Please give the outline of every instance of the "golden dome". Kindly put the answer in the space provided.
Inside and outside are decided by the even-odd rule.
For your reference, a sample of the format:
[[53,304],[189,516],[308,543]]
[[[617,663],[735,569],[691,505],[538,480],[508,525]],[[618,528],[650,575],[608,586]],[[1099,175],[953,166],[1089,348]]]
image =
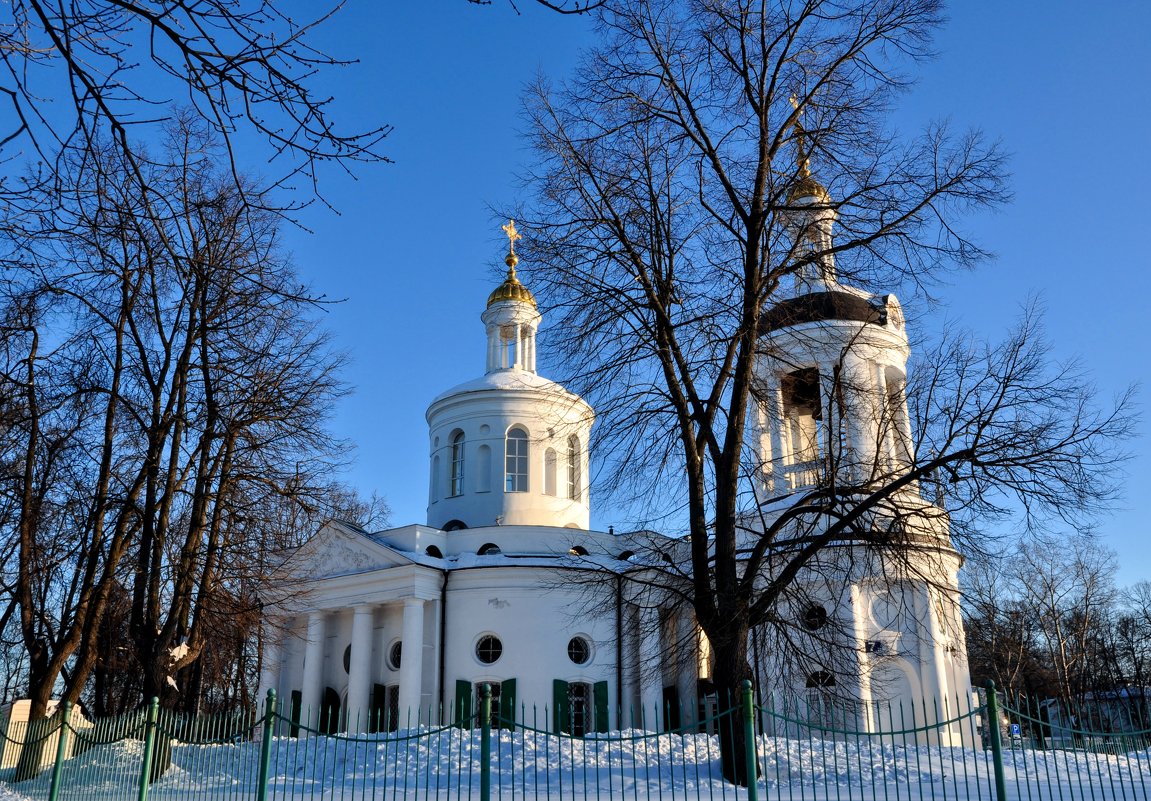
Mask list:
[[531,291],[519,281],[516,276],[515,267],[518,262],[518,257],[510,251],[505,260],[508,270],[507,278],[489,295],[487,306],[490,307],[496,303],[504,301],[516,301],[529,304],[533,307],[537,306]]
[[821,203],[829,203],[831,199],[829,191],[808,173],[801,175],[797,181],[790,187],[787,198],[789,205],[802,198],[812,198]]

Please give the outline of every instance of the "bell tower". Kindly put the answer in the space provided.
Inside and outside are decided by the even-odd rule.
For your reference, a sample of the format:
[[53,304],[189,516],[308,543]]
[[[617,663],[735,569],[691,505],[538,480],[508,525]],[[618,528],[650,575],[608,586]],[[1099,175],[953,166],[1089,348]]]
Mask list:
[[794,294],[766,310],[761,320],[761,355],[757,368],[759,403],[750,422],[751,446],[758,463],[757,497],[763,502],[819,485],[833,470],[839,482],[865,485],[880,480],[911,461],[913,452],[904,391],[909,348],[901,306],[894,295],[877,296],[839,282],[834,255],[834,227],[837,215],[830,193],[811,173],[806,133],[796,121],[796,177],[787,194],[786,224],[792,238],[791,258],[794,264]]
[[[910,351],[902,308],[894,295],[876,295],[840,282],[834,256],[835,203],[829,191],[811,175],[805,133],[797,121],[797,175],[786,197],[786,223],[791,235],[795,290],[762,313],[756,371],[756,398],[748,422],[748,450],[754,465],[754,487],[759,509],[752,526],[765,525],[807,493],[846,508],[903,475],[916,459],[906,400],[906,366]],[[923,499],[914,481],[872,509],[863,525],[889,539],[880,557],[849,535],[827,549],[821,568],[797,578],[821,613],[838,623],[843,657],[837,666],[814,661],[807,665],[767,664],[761,667],[764,680],[818,696],[831,690],[864,703],[883,699],[917,706],[962,696],[970,690],[959,606],[958,571],[963,560],[951,545],[947,510]],[[797,531],[817,531],[824,524],[814,515],[792,522]],[[885,614],[890,609],[914,610],[914,614]]]

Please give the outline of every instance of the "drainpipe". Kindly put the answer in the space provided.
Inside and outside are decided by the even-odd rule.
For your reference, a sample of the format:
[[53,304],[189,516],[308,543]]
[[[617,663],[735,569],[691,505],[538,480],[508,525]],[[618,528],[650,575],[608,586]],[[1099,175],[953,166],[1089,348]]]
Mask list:
[[[623,694],[623,574],[616,573],[616,580],[616,657],[616,682],[617,708],[618,714],[622,717]],[[622,721],[617,720],[620,729],[623,730]]]
[[444,683],[447,639],[446,638],[446,605],[448,581],[450,573],[447,569],[442,569],[443,577],[440,598],[440,641],[438,667],[439,703],[440,714],[442,718],[445,693]]

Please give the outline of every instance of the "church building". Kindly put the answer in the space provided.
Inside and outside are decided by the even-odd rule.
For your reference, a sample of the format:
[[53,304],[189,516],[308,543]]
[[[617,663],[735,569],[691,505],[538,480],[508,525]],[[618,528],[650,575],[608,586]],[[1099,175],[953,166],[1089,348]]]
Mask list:
[[[643,569],[640,536],[590,530],[589,443],[595,412],[584,400],[536,372],[536,335],[542,320],[532,293],[516,277],[515,224],[508,224],[507,278],[491,293],[481,317],[486,337],[484,373],[437,396],[427,408],[430,471],[427,522],[373,533],[333,520],[288,558],[282,569],[277,602],[267,610],[262,685],[276,690],[300,723],[328,731],[368,732],[463,719],[473,714],[480,686],[489,683],[503,717],[537,714],[557,730],[577,734],[641,725],[656,728],[692,725],[711,710],[708,645],[689,613],[631,593],[621,575]],[[796,292],[767,311],[748,451],[755,462],[757,509],[748,516],[748,540],[830,469],[864,481],[913,458],[904,394],[908,342],[901,307],[893,295],[879,297],[838,283],[830,254],[797,275]],[[754,638],[750,657],[763,703],[802,699],[822,717],[868,728],[897,724],[877,711],[883,701],[918,708],[970,697],[958,604],[959,556],[950,545],[946,513],[912,486],[900,492],[898,510],[875,522],[896,529],[909,545],[899,559],[873,558],[845,547],[822,560],[823,569],[800,581],[805,599],[794,612],[815,642],[838,620],[839,653],[803,666],[778,657],[768,641]],[[790,204],[797,208],[795,236],[815,253],[827,253],[835,218],[826,190],[806,173],[791,191]],[[856,699],[848,720],[838,700],[838,718],[820,705],[832,697]]]

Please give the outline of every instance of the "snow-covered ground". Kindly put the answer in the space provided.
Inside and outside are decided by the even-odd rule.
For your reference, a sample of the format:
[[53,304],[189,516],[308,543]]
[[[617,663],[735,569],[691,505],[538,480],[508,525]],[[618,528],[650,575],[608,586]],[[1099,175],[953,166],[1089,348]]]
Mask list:
[[[717,738],[701,735],[658,735],[632,731],[577,740],[532,733],[492,732],[491,782],[493,799],[545,798],[592,799],[744,799],[747,792],[721,780]],[[272,742],[269,801],[348,799],[389,801],[408,798],[479,799],[480,789],[480,733],[452,728],[415,737],[276,739]],[[990,752],[859,741],[794,740],[764,736],[758,743],[762,773],[757,791],[761,799],[829,799],[926,800],[996,799]],[[1017,749],[1005,754],[1005,787],[1008,799],[1067,801],[1075,799],[1134,801],[1151,798],[1151,751],[1115,755]],[[259,744],[172,745],[170,768],[150,787],[148,798],[157,801],[255,799],[260,748]],[[65,764],[59,801],[136,801],[143,744],[129,740],[92,748]],[[50,770],[31,780],[14,785],[0,782],[0,801],[43,801],[49,796]]]

